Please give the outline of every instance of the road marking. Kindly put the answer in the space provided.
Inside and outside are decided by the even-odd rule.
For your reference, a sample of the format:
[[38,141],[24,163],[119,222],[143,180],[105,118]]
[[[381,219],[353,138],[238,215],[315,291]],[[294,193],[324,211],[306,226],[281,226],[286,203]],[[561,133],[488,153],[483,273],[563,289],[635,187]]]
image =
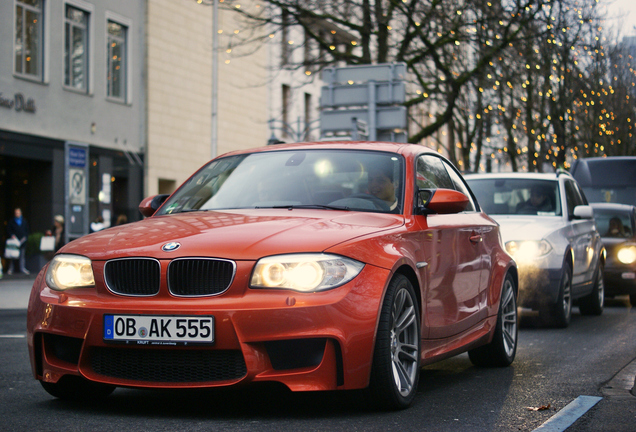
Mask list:
[[7,335],[0,335],[0,339],[21,339],[26,338],[26,335],[22,334],[9,334]]
[[538,428],[537,428],[532,432],[563,432],[584,414],[595,405],[604,398],[589,396],[579,396]]

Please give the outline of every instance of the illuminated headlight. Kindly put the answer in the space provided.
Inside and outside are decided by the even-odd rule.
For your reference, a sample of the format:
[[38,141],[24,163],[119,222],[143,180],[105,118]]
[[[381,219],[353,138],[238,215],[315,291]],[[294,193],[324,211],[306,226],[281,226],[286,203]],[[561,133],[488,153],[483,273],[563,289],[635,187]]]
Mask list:
[[305,292],[321,291],[337,287],[348,282],[357,276],[364,267],[363,263],[344,257],[326,254],[292,254],[267,257],[259,260],[256,265],[251,278],[250,284],[251,288],[274,288],[287,289]]
[[552,249],[550,244],[545,239],[540,241],[508,241],[505,246],[508,252],[518,261],[526,261],[535,259],[547,255]]
[[636,262],[636,246],[628,246],[626,247],[622,247],[618,252],[617,257],[620,262],[624,264],[631,264]]
[[46,275],[46,282],[48,286],[56,290],[64,290],[74,288],[94,287],[95,283],[90,259],[82,256],[65,254],[61,254],[54,257],[49,265]]

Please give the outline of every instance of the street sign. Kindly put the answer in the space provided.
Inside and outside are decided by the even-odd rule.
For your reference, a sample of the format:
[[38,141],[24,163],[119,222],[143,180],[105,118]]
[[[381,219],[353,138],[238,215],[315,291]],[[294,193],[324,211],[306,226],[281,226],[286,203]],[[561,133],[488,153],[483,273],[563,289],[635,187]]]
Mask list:
[[406,97],[405,79],[406,75],[406,63],[392,63],[323,69],[322,78],[327,85],[322,87],[321,100],[321,135],[324,139],[330,134],[348,133],[354,140],[360,139],[362,135],[359,122],[364,122],[369,141],[376,141],[380,136],[400,139],[406,141],[405,134],[399,135],[407,126],[407,110],[404,104]]
[[69,203],[73,204],[86,205],[86,186],[85,170],[81,169],[69,168]]
[[347,83],[352,80],[355,83],[373,81],[403,81],[406,77],[406,63],[385,63],[383,64],[365,65],[341,67],[331,68],[327,68],[322,71],[322,79],[326,84]]
[[[321,133],[351,130],[353,117],[370,125],[368,109],[363,108],[359,109],[333,110],[326,110],[321,112]],[[406,107],[402,106],[390,106],[386,107],[376,107],[376,121],[375,125],[376,129],[405,129],[407,124],[406,117]]]
[[88,159],[89,153],[88,144],[67,141],[65,144],[65,188],[66,192],[65,199],[65,242],[77,238],[88,233],[88,183],[89,163]]
[[[321,94],[321,106],[324,108],[367,105],[369,102],[369,89],[368,84],[355,84],[353,85],[346,84],[342,85],[337,85],[323,86]],[[402,104],[405,100],[405,95],[406,91],[404,82],[395,81],[393,82],[375,82],[376,104],[380,105],[395,104]]]

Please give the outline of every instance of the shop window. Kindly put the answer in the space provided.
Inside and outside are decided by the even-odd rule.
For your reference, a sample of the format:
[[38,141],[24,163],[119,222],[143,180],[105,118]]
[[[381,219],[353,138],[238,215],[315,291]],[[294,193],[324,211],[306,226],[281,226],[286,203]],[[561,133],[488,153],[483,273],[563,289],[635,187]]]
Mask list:
[[43,0],[15,0],[15,28],[14,51],[14,70],[16,74],[27,77],[39,80],[43,80],[43,54],[42,50],[43,46],[43,38],[42,34],[43,24]]
[[89,34],[88,30],[89,17],[89,13],[85,11],[67,4],[65,14],[65,40],[64,63],[64,85],[80,91],[88,92],[88,40]]
[[108,20],[107,25],[108,32],[107,39],[107,96],[114,99],[126,102],[127,90],[127,45],[128,27],[112,20]]

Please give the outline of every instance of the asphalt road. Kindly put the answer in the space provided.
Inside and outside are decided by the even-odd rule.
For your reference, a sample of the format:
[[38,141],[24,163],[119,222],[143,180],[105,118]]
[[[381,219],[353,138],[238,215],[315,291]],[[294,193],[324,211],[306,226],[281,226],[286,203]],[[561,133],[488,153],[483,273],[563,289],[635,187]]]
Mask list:
[[[571,426],[567,431],[636,431],[636,398],[629,393],[636,371],[636,308],[631,308],[625,299],[611,301],[601,317],[582,317],[576,308],[569,329],[536,328],[532,318],[526,319],[520,333],[520,344],[516,360],[511,367],[500,369],[481,369],[473,366],[465,354],[425,368],[422,373],[417,399],[410,409],[397,412],[375,412],[367,408],[359,392],[292,393],[283,388],[266,385],[228,390],[165,391],[118,389],[105,401],[98,403],[67,403],[50,397],[31,376],[24,329],[26,313],[24,309],[0,309],[0,422],[7,431],[103,431],[226,430],[231,431],[254,430],[274,431],[289,430],[319,431],[332,430],[363,431],[533,431],[581,395],[603,398]],[[4,281],[0,281],[0,294],[11,292]]]

